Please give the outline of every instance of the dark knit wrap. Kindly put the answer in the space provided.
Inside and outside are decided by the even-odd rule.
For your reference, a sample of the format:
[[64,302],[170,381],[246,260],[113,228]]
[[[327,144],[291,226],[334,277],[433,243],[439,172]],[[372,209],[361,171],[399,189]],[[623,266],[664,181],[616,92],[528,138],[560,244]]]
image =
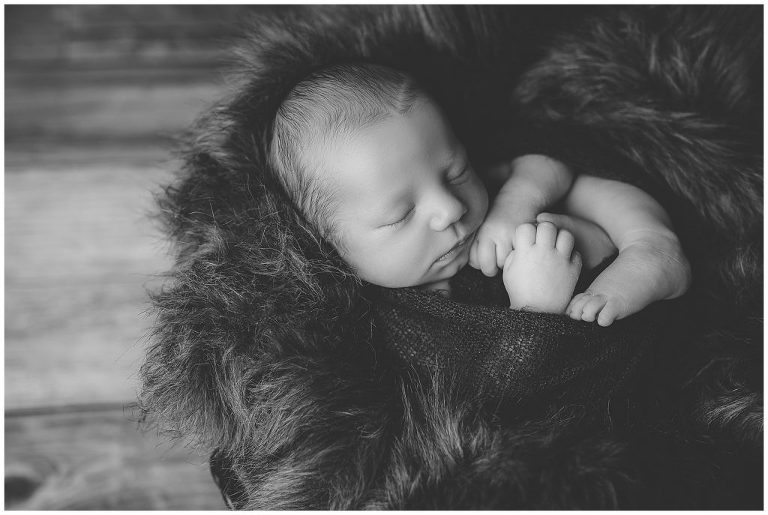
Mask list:
[[[447,6],[281,7],[259,12],[239,48],[240,61],[231,94],[206,113],[187,140],[178,177],[158,198],[161,218],[173,247],[174,264],[164,288],[151,294],[156,319],[141,373],[141,407],[163,428],[212,452],[219,483],[236,508],[269,509],[758,508],[762,505],[762,210],[762,6],[677,6],[595,7],[563,6]],[[296,82],[317,68],[351,60],[395,66],[413,74],[441,104],[476,168],[533,151],[550,154],[580,172],[624,180],[645,189],[667,209],[694,271],[691,291],[676,303],[662,303],[606,329],[552,315],[507,310],[502,285],[467,268],[454,279],[456,297],[450,300],[411,290],[371,292],[296,210],[268,167],[266,150],[276,109]]]
[[446,367],[462,371],[476,388],[487,396],[489,401],[512,409],[517,405],[568,403],[599,405],[624,386],[650,343],[658,340],[660,327],[665,326],[664,305],[657,305],[605,329],[593,323],[577,322],[565,316],[508,309],[508,298],[499,274],[492,279],[471,268],[465,268],[452,279],[452,294],[450,299],[438,293],[411,288],[393,289],[373,288],[374,341],[394,350],[406,366],[417,366],[434,373]]

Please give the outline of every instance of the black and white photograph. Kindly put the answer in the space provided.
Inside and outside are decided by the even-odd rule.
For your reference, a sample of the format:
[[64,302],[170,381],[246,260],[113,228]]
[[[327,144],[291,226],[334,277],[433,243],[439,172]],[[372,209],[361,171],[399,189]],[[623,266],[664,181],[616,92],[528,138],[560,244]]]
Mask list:
[[4,508],[10,510],[763,510],[763,494],[763,279],[764,5],[692,5],[461,4],[5,5],[5,196]]

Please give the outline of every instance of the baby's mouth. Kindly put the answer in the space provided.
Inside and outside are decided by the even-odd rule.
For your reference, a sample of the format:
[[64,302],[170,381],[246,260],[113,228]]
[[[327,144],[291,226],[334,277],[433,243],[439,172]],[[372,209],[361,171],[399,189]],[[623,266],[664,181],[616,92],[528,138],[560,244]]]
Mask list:
[[436,260],[436,263],[446,261],[450,259],[456,255],[467,244],[472,241],[472,240],[476,232],[472,232],[462,239],[447,252],[441,256]]

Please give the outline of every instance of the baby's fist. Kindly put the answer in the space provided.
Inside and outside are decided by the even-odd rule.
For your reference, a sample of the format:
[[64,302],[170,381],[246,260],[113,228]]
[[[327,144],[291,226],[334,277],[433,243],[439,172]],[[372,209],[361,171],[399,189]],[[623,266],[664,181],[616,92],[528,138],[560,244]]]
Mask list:
[[512,250],[516,224],[500,217],[488,217],[479,229],[474,242],[470,250],[470,266],[480,270],[488,277],[496,275],[498,269],[503,267],[507,257]]

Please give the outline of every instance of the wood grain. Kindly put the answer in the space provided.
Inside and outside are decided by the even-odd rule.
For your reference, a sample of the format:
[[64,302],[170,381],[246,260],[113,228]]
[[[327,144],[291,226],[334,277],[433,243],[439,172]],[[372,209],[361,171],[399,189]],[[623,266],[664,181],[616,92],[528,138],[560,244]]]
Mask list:
[[129,164],[94,163],[80,166],[59,166],[54,169],[27,167],[22,172],[10,171],[5,175],[5,238],[6,244],[5,267],[5,408],[132,400],[136,394],[136,375],[143,353],[144,337],[151,322],[147,317],[148,299],[145,288],[154,288],[159,281],[158,275],[170,266],[161,237],[146,217],[151,205],[151,191],[169,175],[163,168],[134,167]]
[[97,64],[111,66],[161,65],[169,62],[173,63],[190,62],[197,66],[214,63],[221,60],[224,53],[223,44],[244,19],[275,8],[266,6],[172,5],[14,5],[6,7],[6,63],[12,66],[23,67],[65,63],[69,65],[85,66]]
[[48,413],[5,413],[5,506],[9,509],[38,510],[100,510],[123,509],[130,510],[159,509],[176,510],[187,509],[208,510],[225,508],[208,470],[207,455],[199,455],[179,446],[173,447],[151,431],[140,431],[134,413],[116,405],[92,409],[66,410]]
[[201,110],[223,94],[221,70],[236,23],[254,8],[211,6],[16,6],[6,7],[5,80],[5,507],[11,509],[225,509],[208,471],[207,456],[169,445],[167,436],[139,430],[135,413],[122,409],[136,398],[146,333],[151,325],[147,292],[160,284],[159,275],[170,267],[166,243],[148,215],[153,209],[152,195],[179,165],[171,157],[171,140],[194,120]]
[[81,143],[88,142],[93,149],[106,141],[126,144],[134,140],[150,145],[154,142],[167,143],[181,130],[187,127],[204,108],[222,94],[222,86],[215,81],[220,78],[215,72],[201,70],[191,77],[188,72],[152,77],[143,72],[135,72],[129,70],[109,74],[102,72],[95,79],[93,73],[69,72],[8,73],[6,77],[5,118],[6,142],[12,146],[20,142],[40,140]]

